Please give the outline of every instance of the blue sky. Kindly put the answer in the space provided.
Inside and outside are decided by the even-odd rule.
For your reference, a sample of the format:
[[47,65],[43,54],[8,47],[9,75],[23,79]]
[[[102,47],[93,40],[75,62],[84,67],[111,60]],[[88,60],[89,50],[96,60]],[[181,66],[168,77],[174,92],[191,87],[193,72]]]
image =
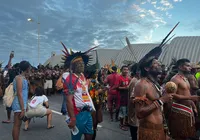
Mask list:
[[[75,50],[86,50],[92,46],[99,44],[101,48],[117,48],[119,49],[123,47],[121,40],[125,43],[125,37],[127,36],[131,43],[153,43],[160,42],[162,39],[179,20],[180,24],[174,33],[178,36],[198,36],[200,33],[200,10],[198,7],[200,4],[200,0],[1,0],[0,9],[0,61],[8,62],[8,55],[13,49],[15,53],[14,63],[24,59],[29,61],[33,64],[36,65],[38,61],[37,44],[37,19],[39,16],[40,24],[40,62],[42,63],[50,57],[53,51],[60,55],[62,47],[60,41],[67,45],[66,46]],[[27,18],[31,17],[36,22],[28,22]]]

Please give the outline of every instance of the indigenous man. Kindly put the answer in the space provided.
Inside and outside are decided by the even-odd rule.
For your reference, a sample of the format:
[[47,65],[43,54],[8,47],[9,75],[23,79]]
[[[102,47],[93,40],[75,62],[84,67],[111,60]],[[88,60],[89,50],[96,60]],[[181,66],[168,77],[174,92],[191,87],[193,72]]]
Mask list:
[[137,134],[138,124],[138,120],[136,116],[134,102],[131,101],[134,100],[134,91],[133,93],[136,84],[139,79],[139,77],[137,75],[137,63],[131,66],[131,74],[133,78],[131,80],[129,85],[128,94],[128,100],[129,98],[128,103],[128,123],[130,128],[130,132],[131,134],[132,140],[137,140]]
[[158,75],[162,73],[161,65],[159,61],[153,56],[149,56],[149,57],[143,59],[140,63],[141,78],[137,83],[133,92],[135,96],[134,100],[137,118],[139,119],[138,136],[138,140],[166,140],[167,136],[164,129],[164,123],[163,125],[164,120],[162,110],[164,102],[165,103],[166,103],[172,99],[172,94],[168,94],[162,97],[161,96],[161,89],[158,83],[158,78],[157,80]]
[[200,97],[196,96],[191,96],[190,89],[190,85],[188,80],[186,77],[187,74],[190,73],[191,69],[190,61],[187,59],[181,59],[177,61],[178,74],[177,74],[170,80],[173,82],[177,85],[177,91],[175,95],[173,97],[174,100],[172,104],[171,113],[169,116],[169,128],[172,138],[174,138],[176,140],[184,140],[195,136],[194,114],[195,113],[197,113],[197,110],[195,105],[193,101],[198,101]]
[[63,84],[64,92],[66,95],[67,103],[66,101],[68,116],[70,117],[69,128],[73,129],[76,126],[78,128],[79,132],[76,136],[72,134],[72,140],[81,140],[82,135],[84,134],[85,138],[85,140],[92,140],[93,132],[93,128],[92,130],[93,124],[92,119],[91,112],[95,110],[94,107],[93,103],[88,92],[88,84],[84,75],[83,74],[85,66],[86,65],[87,65],[89,60],[89,56],[87,55],[89,51],[83,53],[81,52],[71,52],[71,55],[65,47],[63,43],[62,45],[63,45],[65,49],[64,53],[65,53],[65,65],[69,65],[70,67],[70,73],[65,77],[67,78],[63,78],[64,82]]
[[112,67],[113,73],[109,75],[108,75],[104,82],[104,84],[108,84],[109,85],[108,94],[108,107],[110,114],[110,118],[112,122],[113,120],[113,105],[115,102],[116,112],[115,120],[118,121],[118,117],[120,104],[120,96],[118,88],[119,84],[120,75],[118,74],[117,73],[117,67],[115,66]]
[[199,92],[199,87],[198,82],[195,76],[195,75],[197,72],[197,71],[200,67],[199,65],[193,64],[192,63],[191,68],[192,68],[190,73],[187,74],[186,77],[188,80],[190,84],[190,87],[191,95],[197,95],[200,91]]
[[119,113],[120,123],[120,129],[125,130],[123,131],[127,131],[128,130],[126,126],[128,123],[127,109],[128,103],[128,90],[129,84],[131,80],[129,76],[128,75],[129,71],[128,66],[125,66],[125,65],[121,67],[121,69],[122,75],[121,73],[119,83],[120,99],[120,109]]

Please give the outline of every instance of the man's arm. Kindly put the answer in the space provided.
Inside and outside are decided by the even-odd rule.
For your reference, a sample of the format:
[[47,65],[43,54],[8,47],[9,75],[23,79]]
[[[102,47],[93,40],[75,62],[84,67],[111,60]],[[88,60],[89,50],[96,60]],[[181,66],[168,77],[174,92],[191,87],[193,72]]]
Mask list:
[[[145,106],[146,103],[145,102],[146,95],[147,93],[147,87],[148,89],[147,85],[143,84],[143,82],[139,82],[135,87],[134,91],[135,97],[135,104],[137,117],[140,119],[144,118],[149,115],[158,108],[155,103],[150,103],[152,104],[148,105]],[[138,97],[138,101],[137,99]],[[142,100],[143,98],[144,100]],[[146,102],[147,100],[148,100],[147,98]]]
[[[128,89],[128,85],[127,87],[121,85],[122,81],[120,76],[119,78],[118,85],[118,89],[121,90],[123,90]],[[115,83],[115,85],[116,85],[116,84]]]
[[15,55],[11,53],[9,57],[8,65],[7,63],[8,69],[12,68],[11,67],[11,63],[12,59],[14,56]]
[[70,118],[74,118],[75,116],[74,111],[73,100],[72,102],[73,98],[74,95],[70,94],[68,94],[67,96],[66,94],[67,104],[67,108],[68,114]]
[[196,79],[192,74],[188,79],[190,84],[190,88],[193,90],[198,90],[199,88],[198,83]]

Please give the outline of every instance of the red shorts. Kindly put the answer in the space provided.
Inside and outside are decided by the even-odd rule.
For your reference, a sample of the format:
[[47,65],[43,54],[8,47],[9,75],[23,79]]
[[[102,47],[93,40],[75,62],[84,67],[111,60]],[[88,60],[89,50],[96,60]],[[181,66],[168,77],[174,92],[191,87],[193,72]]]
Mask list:
[[118,109],[119,109],[120,105],[120,95],[118,94],[108,94],[108,107],[109,109],[112,108],[114,103],[115,103],[115,108]]

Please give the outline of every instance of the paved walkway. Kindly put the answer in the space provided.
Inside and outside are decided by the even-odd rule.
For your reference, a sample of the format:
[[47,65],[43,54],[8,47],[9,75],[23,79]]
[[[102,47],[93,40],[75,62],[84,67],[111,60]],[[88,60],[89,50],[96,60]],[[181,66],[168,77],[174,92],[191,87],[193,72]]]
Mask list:
[[[69,140],[71,139],[70,132],[64,120],[64,116],[60,115],[60,111],[62,100],[62,96],[60,95],[55,95],[50,97],[49,96],[50,108],[50,109],[54,110],[53,117],[53,123],[56,127],[48,131],[46,128],[46,117],[42,118],[37,118],[36,117],[35,122],[31,121],[29,131],[26,132],[21,129],[20,140]],[[123,131],[119,129],[119,122],[110,122],[109,120],[108,113],[104,111],[104,121],[99,125],[96,140],[131,140],[129,131]],[[4,124],[0,123],[0,140],[12,140],[12,129],[13,123],[9,124]],[[2,103],[2,99],[0,102],[0,121],[5,120],[6,118],[6,112],[5,108]],[[22,129],[23,127],[25,125],[22,125]],[[13,119],[13,115],[12,113],[12,117]]]

